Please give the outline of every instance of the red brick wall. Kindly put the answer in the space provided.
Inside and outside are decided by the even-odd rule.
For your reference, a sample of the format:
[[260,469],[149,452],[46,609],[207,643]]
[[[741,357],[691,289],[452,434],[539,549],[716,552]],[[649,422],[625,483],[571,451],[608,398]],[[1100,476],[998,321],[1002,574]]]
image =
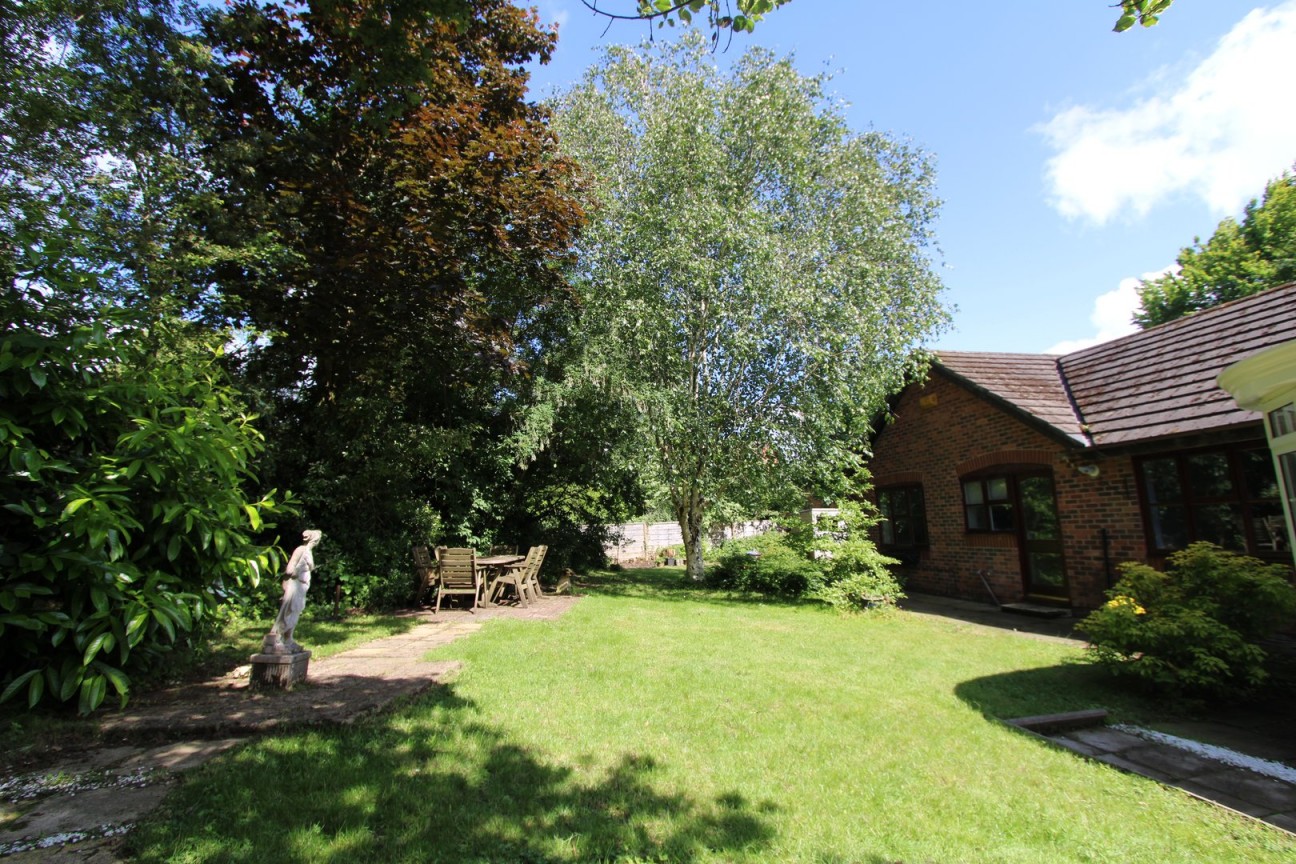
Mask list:
[[[1131,458],[1124,456],[1089,459],[1065,444],[934,371],[926,386],[907,388],[895,408],[895,420],[878,435],[870,463],[875,487],[917,482],[923,486],[929,543],[916,565],[907,569],[908,585],[918,591],[989,601],[990,597],[977,574],[983,570],[999,602],[1019,602],[1025,595],[1015,534],[972,534],[965,531],[960,476],[997,465],[1038,465],[1052,469],[1063,539],[1063,551],[1073,607],[1092,608],[1103,602],[1110,564],[1113,579],[1116,562],[1145,559],[1146,551]],[[1098,477],[1083,476],[1070,464],[1077,460],[1099,465]],[[1108,530],[1108,549],[1104,558],[1102,530]]]

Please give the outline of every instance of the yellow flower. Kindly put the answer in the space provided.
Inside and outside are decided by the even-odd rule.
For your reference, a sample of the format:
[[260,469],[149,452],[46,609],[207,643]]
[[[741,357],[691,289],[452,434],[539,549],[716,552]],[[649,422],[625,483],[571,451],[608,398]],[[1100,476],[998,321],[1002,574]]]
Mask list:
[[1132,609],[1135,615],[1142,615],[1146,614],[1146,609],[1139,604],[1134,598],[1124,595],[1120,595],[1107,602],[1105,605],[1109,608],[1115,609],[1128,608]]

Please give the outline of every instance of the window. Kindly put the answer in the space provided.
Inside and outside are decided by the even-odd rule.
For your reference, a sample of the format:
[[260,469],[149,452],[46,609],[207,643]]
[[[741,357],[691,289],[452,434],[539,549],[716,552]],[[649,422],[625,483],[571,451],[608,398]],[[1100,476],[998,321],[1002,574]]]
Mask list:
[[1270,438],[1275,439],[1296,432],[1296,403],[1287,403],[1287,404],[1269,412]]
[[991,476],[983,478],[963,480],[963,494],[967,530],[977,532],[1011,532],[1015,529],[1013,500],[1008,476]]
[[1261,555],[1275,551],[1271,529],[1282,512],[1278,483],[1268,451],[1262,448],[1238,448],[1232,449],[1159,456],[1141,460],[1139,466],[1150,544],[1154,551],[1165,552],[1180,549],[1195,541],[1208,541],[1227,549]]
[[881,546],[894,548],[922,548],[928,545],[924,501],[921,485],[884,488],[878,491],[879,508],[883,518],[880,524]]

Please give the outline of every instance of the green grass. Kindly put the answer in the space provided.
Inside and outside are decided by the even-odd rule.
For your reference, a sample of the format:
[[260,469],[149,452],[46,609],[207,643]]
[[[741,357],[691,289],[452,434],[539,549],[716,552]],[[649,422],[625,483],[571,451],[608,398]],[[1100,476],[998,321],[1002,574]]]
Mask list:
[[1290,862],[1296,853],[1293,839],[1153,783],[1058,750],[1003,725],[994,718],[1104,705],[1126,720],[1152,716],[1154,707],[1114,691],[1071,647],[905,614],[844,618],[813,605],[772,604],[680,586],[678,570],[600,578],[574,610],[557,622],[492,621],[482,632],[439,650],[434,657],[466,661],[458,679],[393,714],[346,730],[306,732],[252,743],[197,772],[128,841],[128,851],[142,861],[678,862],[1072,862]]

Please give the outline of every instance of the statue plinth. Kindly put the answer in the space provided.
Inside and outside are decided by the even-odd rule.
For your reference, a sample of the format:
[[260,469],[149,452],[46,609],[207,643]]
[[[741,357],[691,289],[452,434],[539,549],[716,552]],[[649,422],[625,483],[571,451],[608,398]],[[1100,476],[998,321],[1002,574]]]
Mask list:
[[294,643],[291,647],[298,650],[264,651],[250,656],[251,667],[250,688],[257,689],[273,687],[278,689],[289,690],[298,682],[306,679],[309,660],[312,652],[301,648]]

